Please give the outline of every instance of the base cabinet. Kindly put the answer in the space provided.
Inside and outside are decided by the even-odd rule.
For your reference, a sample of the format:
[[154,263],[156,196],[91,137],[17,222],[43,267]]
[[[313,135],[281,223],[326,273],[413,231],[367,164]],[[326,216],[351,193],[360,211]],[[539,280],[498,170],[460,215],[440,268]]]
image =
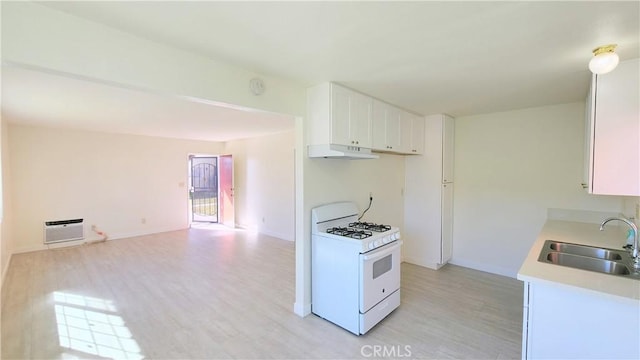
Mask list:
[[640,302],[636,300],[563,285],[543,282],[524,282],[523,332],[522,359],[640,359]]

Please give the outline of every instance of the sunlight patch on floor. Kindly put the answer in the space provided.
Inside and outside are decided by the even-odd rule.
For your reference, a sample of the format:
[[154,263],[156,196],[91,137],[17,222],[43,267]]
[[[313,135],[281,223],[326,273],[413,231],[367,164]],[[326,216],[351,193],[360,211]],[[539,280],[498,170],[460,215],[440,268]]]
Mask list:
[[117,359],[140,359],[144,358],[140,348],[121,316],[117,315],[117,310],[112,301],[61,292],[54,292],[55,310],[58,331],[59,343],[61,347],[103,357]]

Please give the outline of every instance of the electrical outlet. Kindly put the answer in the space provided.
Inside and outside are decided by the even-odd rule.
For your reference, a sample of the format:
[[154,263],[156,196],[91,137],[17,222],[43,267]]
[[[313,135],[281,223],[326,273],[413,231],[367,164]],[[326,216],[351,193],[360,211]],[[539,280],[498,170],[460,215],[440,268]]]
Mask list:
[[373,194],[371,191],[369,194],[369,198],[373,198]]
[[141,218],[141,222],[142,224],[146,224],[146,218]]
[[637,223],[640,223],[640,202],[637,202],[635,208],[635,218]]

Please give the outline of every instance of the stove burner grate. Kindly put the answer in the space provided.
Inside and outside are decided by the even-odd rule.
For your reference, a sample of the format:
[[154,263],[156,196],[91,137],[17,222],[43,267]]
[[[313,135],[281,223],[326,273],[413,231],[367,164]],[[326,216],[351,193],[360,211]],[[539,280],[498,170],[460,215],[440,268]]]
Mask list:
[[368,230],[378,232],[383,232],[391,230],[391,226],[387,225],[371,223],[367,222],[355,222],[349,224],[349,227],[360,229]]
[[353,228],[341,227],[336,227],[327,229],[327,233],[347,237],[357,239],[364,239],[372,236],[372,232],[370,231],[361,230]]

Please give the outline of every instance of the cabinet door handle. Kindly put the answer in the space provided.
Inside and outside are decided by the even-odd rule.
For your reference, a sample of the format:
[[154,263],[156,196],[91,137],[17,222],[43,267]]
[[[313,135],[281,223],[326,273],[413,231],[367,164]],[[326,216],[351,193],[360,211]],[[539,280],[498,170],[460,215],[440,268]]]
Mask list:
[[584,189],[588,188],[588,184],[584,183],[581,183],[582,188]]

